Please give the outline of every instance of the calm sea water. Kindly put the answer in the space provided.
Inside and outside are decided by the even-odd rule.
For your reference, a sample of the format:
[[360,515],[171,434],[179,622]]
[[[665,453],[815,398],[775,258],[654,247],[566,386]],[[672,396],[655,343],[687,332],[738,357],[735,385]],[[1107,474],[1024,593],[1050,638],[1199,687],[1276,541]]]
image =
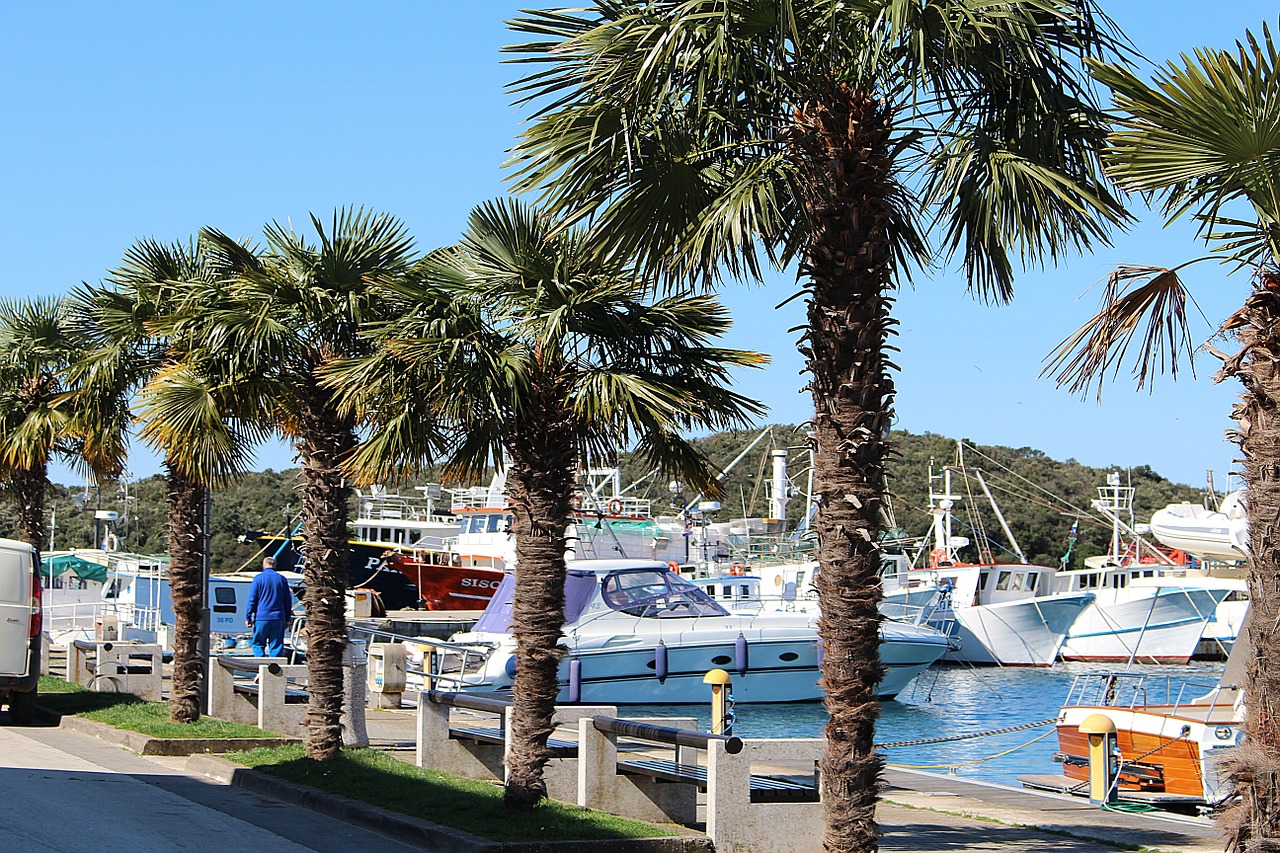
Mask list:
[[[1077,674],[1122,672],[1123,665],[1071,663],[1045,669],[936,667],[919,676],[895,701],[883,703],[877,727],[877,742],[884,743],[975,733],[1055,718]],[[889,763],[1016,786],[1019,774],[1059,774],[1062,766],[1051,759],[1058,745],[1052,724],[1038,728],[941,744],[889,748],[885,752]],[[735,734],[743,737],[819,737],[828,719],[821,703],[737,706]],[[1134,666],[1127,671],[1147,675],[1152,702],[1163,698],[1165,682],[1171,685],[1174,697],[1184,684],[1215,685],[1225,664],[1194,662],[1186,666]],[[633,706],[626,709],[625,716],[697,716],[704,731],[710,724],[710,707]]]

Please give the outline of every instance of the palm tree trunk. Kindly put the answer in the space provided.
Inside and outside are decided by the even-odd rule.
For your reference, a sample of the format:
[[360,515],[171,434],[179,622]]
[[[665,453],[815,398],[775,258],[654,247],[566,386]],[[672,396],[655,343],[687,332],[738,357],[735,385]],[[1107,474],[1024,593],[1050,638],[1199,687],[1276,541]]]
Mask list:
[[1280,570],[1280,426],[1276,416],[1280,395],[1280,295],[1259,288],[1237,314],[1245,323],[1237,332],[1242,350],[1224,365],[1220,378],[1234,377],[1246,387],[1232,415],[1239,425],[1235,438],[1242,448],[1249,535],[1248,579],[1251,611],[1249,634],[1252,652],[1246,682],[1246,744],[1240,749],[1232,771],[1238,795],[1237,805],[1223,816],[1223,824],[1235,850],[1251,853],[1280,850]]
[[38,470],[15,470],[11,472],[10,478],[17,504],[16,531],[18,539],[33,546],[36,550],[35,559],[39,567],[42,542],[45,536],[44,515],[45,498],[48,485],[46,469]]
[[168,465],[167,493],[169,567],[168,574],[175,617],[172,682],[169,705],[170,718],[172,722],[188,723],[197,721],[201,714],[200,700],[205,672],[205,662],[200,651],[202,622],[206,593],[203,562],[205,489],[198,482]]
[[571,434],[564,427],[565,419],[528,417],[529,427],[511,439],[507,495],[513,515],[516,561],[512,624],[517,646],[511,730],[504,801],[508,807],[524,809],[535,805],[548,794],[542,770],[552,756],[546,745],[553,730],[552,720],[558,691],[557,674],[563,651],[559,644],[564,621],[565,547],[565,530],[569,518],[575,471]]
[[890,156],[887,111],[875,98],[834,87],[828,98],[798,112],[796,119],[805,161],[823,170],[812,177],[809,207],[818,227],[800,271],[812,281],[805,343],[814,406],[814,481],[819,500],[815,524],[818,537],[820,633],[823,650],[822,677],[830,720],[826,728],[827,748],[821,763],[822,794],[826,816],[825,847],[827,851],[876,851],[878,830],[874,817],[882,759],[872,744],[879,708],[874,691],[884,672],[879,659],[879,515],[893,386],[884,353],[890,329],[892,262],[889,239]]
[[348,529],[349,503],[352,492],[339,465],[358,443],[350,419],[338,415],[321,391],[315,390],[307,410],[301,413],[300,438],[294,442],[301,458],[304,518],[301,531],[305,553],[305,597],[309,707],[305,748],[307,756],[321,761],[335,757],[341,749],[341,720],[344,692],[342,661],[346,640],[345,608],[348,577]]

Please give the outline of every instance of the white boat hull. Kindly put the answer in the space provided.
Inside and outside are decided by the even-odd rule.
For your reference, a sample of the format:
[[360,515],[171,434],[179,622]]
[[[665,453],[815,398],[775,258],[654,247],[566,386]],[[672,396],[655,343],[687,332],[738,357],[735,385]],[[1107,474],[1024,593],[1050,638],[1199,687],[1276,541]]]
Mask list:
[[1093,604],[1084,611],[1072,627],[1059,654],[1067,661],[1126,662],[1132,659],[1144,663],[1183,664],[1194,654],[1204,629],[1227,590],[1179,587],[1131,588],[1121,590],[1102,590]]
[[1071,626],[1092,601],[1092,594],[1047,596],[936,612],[930,622],[936,626],[942,626],[949,619],[955,619],[954,633],[960,640],[960,649],[947,655],[943,660],[982,665],[1047,667],[1052,665]]

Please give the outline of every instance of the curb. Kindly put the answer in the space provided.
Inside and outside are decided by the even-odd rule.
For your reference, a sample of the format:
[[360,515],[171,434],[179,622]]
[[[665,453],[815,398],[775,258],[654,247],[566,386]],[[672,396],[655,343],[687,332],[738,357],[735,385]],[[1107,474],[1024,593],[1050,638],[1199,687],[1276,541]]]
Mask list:
[[205,753],[215,753],[263,747],[274,747],[301,742],[295,738],[155,738],[144,734],[73,716],[63,716],[58,724],[60,728],[91,736],[123,747],[141,755],[156,756],[186,756]]
[[277,778],[212,755],[191,755],[186,764],[188,772],[204,776],[384,834],[396,840],[438,853],[713,853],[715,846],[706,838],[672,837],[583,841],[537,842],[498,842],[394,812],[372,805]]

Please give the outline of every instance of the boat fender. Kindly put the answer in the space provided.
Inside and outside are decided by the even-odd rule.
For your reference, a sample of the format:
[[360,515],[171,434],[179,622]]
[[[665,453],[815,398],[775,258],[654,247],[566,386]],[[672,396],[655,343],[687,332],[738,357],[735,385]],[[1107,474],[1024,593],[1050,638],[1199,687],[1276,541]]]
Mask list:
[[517,664],[516,655],[511,655],[508,659],[504,667],[504,670],[507,676],[513,680],[516,678]]
[[581,700],[581,659],[574,655],[569,662],[569,683],[568,698],[570,703],[579,703]]
[[739,675],[744,677],[748,670],[749,664],[749,660],[748,641],[741,632],[735,642],[735,666]]
[[660,684],[664,683],[668,675],[668,649],[661,639],[655,649],[655,674]]

